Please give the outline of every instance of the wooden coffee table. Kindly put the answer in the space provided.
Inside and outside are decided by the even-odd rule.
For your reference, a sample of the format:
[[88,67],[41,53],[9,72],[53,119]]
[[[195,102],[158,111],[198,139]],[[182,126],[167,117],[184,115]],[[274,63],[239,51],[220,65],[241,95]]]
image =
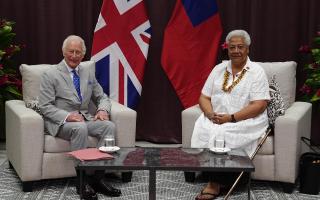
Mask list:
[[244,151],[239,149],[237,150],[233,150],[225,154],[216,154],[207,149],[185,148],[145,148],[141,147],[133,148],[122,148],[118,152],[113,153],[114,159],[108,160],[85,161],[79,162],[76,168],[79,172],[80,194],[82,197],[84,172],[87,170],[117,170],[124,171],[145,170],[149,170],[149,200],[156,200],[156,171],[160,170],[173,171],[205,171],[228,172],[244,172],[249,173],[249,181],[247,186],[248,190],[248,199],[250,199],[250,173],[255,170],[253,163]]

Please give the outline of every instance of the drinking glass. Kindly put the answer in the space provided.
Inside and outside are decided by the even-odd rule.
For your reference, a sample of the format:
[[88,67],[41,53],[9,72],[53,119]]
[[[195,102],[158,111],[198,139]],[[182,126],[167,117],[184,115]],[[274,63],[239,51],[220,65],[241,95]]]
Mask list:
[[108,147],[114,147],[115,145],[115,139],[113,135],[107,135],[105,138],[105,146]]
[[216,136],[214,142],[214,147],[218,149],[223,149],[225,147],[225,143],[224,136],[223,134],[220,134]]

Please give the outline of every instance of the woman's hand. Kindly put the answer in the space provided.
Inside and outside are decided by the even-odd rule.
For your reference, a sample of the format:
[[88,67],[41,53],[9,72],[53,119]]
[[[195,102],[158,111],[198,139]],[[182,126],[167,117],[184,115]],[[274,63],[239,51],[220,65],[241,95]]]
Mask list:
[[208,113],[204,113],[204,114],[208,119],[212,121],[213,118],[214,120],[214,118],[217,114],[215,112],[212,112]]
[[215,114],[213,118],[210,120],[214,123],[219,124],[223,124],[229,122],[231,122],[231,115],[227,114]]

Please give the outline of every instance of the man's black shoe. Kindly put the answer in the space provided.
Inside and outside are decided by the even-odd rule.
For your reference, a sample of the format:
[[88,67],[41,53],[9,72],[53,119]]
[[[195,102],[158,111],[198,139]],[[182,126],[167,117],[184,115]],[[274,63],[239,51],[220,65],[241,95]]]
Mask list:
[[[82,198],[80,199],[89,200],[98,200],[97,194],[96,193],[92,187],[88,184],[86,183],[83,187]],[[77,194],[80,194],[80,190],[78,186],[76,188]]]
[[98,192],[99,192],[108,196],[117,197],[119,197],[121,194],[121,190],[117,189],[113,187],[108,183],[107,182],[106,180],[102,178],[103,179],[97,180],[99,181],[94,182],[91,184],[94,189]]

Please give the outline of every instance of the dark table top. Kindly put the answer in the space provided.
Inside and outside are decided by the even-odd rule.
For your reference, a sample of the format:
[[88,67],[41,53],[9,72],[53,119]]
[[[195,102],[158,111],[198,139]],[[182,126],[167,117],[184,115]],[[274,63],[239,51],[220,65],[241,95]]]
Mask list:
[[150,148],[144,147],[128,148],[122,147],[119,151],[112,153],[114,157],[113,159],[105,160],[83,161],[77,165],[77,169],[88,169],[88,168],[96,170],[108,169],[127,170],[161,170],[204,171],[212,171],[237,172],[241,171],[250,172],[254,171],[254,165],[246,153],[240,149],[232,150],[225,154],[217,154],[212,152],[208,149],[184,148]]

